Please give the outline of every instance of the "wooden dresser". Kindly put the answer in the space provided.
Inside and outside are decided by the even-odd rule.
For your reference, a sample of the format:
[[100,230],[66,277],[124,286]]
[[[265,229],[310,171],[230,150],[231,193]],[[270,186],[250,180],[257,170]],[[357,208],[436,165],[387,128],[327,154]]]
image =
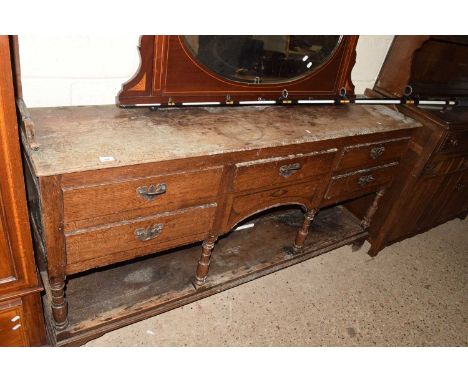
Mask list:
[[464,36],[396,36],[376,83],[374,90],[376,94],[389,97],[402,96],[406,85],[410,85],[415,95],[425,98],[434,97],[456,97],[461,104],[455,107],[416,107],[404,105],[398,108],[401,112],[421,122],[422,126],[417,129],[408,151],[402,161],[401,175],[390,192],[386,195],[371,227],[371,239],[375,253],[390,244],[415,235],[454,218],[465,218],[468,212],[468,108],[466,100],[468,96],[468,38]]
[[37,346],[45,343],[45,335],[40,294],[42,290],[35,265],[29,224],[20,148],[20,142],[16,117],[15,98],[8,36],[0,36],[0,346]]
[[[33,150],[25,139],[28,191],[35,236],[39,248],[41,273],[46,285],[45,312],[52,341],[59,345],[82,343],[105,332],[226,289],[347,244],[363,242],[379,201],[400,171],[399,162],[418,123],[384,106],[189,108],[151,111],[147,109],[123,109],[113,106],[38,108],[29,110],[36,129],[37,150]],[[372,195],[362,222],[337,204],[366,195]],[[247,219],[254,219],[255,228],[235,231]],[[295,210],[288,215],[280,206],[301,206],[305,216]],[[149,276],[138,284],[134,278],[142,273]],[[145,256],[138,264],[129,260]],[[145,262],[149,265],[143,270],[136,269]]]

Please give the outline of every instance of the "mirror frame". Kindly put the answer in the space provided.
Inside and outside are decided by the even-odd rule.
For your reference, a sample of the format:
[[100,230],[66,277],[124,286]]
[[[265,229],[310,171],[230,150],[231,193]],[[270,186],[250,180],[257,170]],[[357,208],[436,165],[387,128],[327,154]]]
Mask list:
[[228,104],[234,104],[239,101],[276,100],[284,99],[285,89],[289,100],[330,98],[339,97],[340,89],[345,88],[347,96],[354,96],[354,86],[351,80],[351,72],[355,62],[358,36],[342,36],[341,41],[328,60],[311,73],[287,82],[283,82],[276,84],[261,84],[243,83],[230,80],[218,75],[196,60],[184,42],[183,36],[152,35],[141,36],[139,49],[141,62],[137,73],[128,81],[122,85],[122,89],[117,96],[117,104],[123,107],[128,106],[176,105],[189,102],[220,102]]

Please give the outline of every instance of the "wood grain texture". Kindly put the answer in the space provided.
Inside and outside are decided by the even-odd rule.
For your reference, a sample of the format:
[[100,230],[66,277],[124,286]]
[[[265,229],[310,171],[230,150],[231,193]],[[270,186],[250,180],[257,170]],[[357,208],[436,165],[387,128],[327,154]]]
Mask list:
[[[371,147],[372,143],[389,143],[388,155],[376,163],[388,164],[388,158],[400,157],[406,145],[396,145],[393,149],[390,142],[408,141],[414,125],[412,121],[389,109],[363,108],[350,109],[336,108],[337,114],[332,117],[319,108],[299,108],[282,113],[274,109],[255,108],[214,110],[208,109],[173,110],[173,114],[149,114],[144,110],[122,114],[107,107],[70,108],[80,120],[66,120],[62,108],[45,110],[43,124],[38,124],[38,137],[44,137],[51,127],[56,135],[49,145],[42,141],[39,151],[27,151],[27,156],[32,165],[31,196],[39,189],[41,217],[37,233],[43,232],[44,251],[47,255],[49,290],[54,325],[63,332],[67,328],[67,303],[64,292],[65,276],[204,240],[198,268],[194,267],[193,276],[198,289],[208,280],[211,255],[217,237],[228,232],[238,223],[265,210],[284,205],[300,205],[307,209],[319,207],[332,175],[339,176],[338,155],[342,155],[346,147]],[[54,164],[55,171],[66,165],[64,173],[46,176],[37,173],[50,153],[51,146],[64,150],[57,142],[71,142],[77,129],[87,126],[83,133],[92,135],[112,126],[112,142],[135,161],[148,147],[128,145],[126,133],[141,134],[156,121],[150,140],[158,143],[158,150],[152,150],[147,159],[152,161],[132,164],[126,162],[112,163],[105,168],[72,170],[69,154],[88,153],[87,148],[100,149],[102,140],[75,142],[72,150]],[[389,184],[380,174],[374,185],[359,190],[342,188],[330,203],[336,203],[357,195],[377,191],[377,185]],[[137,190],[141,187],[157,189],[164,183],[164,191],[151,200],[145,200]],[[147,235],[157,233],[153,240],[138,240],[137,229]],[[360,171],[368,159],[358,155],[357,159],[352,159]],[[55,115],[66,124],[57,129],[51,118]],[[123,136],[116,133],[118,125],[128,130]],[[341,129],[346,124],[356,127],[352,132]],[[362,120],[348,120],[347,116],[366,117]],[[98,112],[100,124],[91,111]],[[212,203],[209,209],[200,204]]]
[[16,280],[18,276],[17,276],[16,272],[14,259],[13,259],[9,241],[7,234],[7,224],[5,216],[2,198],[0,193],[0,233],[1,231],[0,240],[0,285],[11,282]]
[[246,231],[235,231],[219,239],[212,253],[209,276],[203,288],[195,289],[191,283],[200,255],[200,246],[196,245],[182,248],[130,262],[122,266],[109,267],[99,272],[89,272],[71,277],[68,283],[67,291],[70,305],[69,326],[65,331],[53,331],[53,339],[58,346],[81,344],[104,333],[206,297],[327,252],[334,248],[347,244],[358,238],[367,236],[359,225],[359,220],[342,208],[338,207],[319,212],[313,223],[302,254],[294,257],[285,256],[283,248],[291,244],[297,230],[302,223],[303,213],[297,209],[282,209],[253,219],[254,228]]
[[367,194],[374,191],[378,188],[384,185],[389,185],[392,181],[397,169],[398,162],[391,162],[391,163],[384,165],[335,176],[333,176],[325,196],[325,200],[327,204],[336,201],[349,199]]
[[[108,215],[116,214],[120,220],[127,220],[138,216],[149,215],[159,212],[171,211],[205,203],[215,201],[218,195],[222,171],[222,167],[198,171],[190,171],[153,176],[106,184],[92,185],[85,187],[63,189],[65,230],[76,229],[97,224],[91,218],[102,217],[106,223],[112,222]],[[150,200],[144,198],[137,192],[140,187],[157,187],[164,184],[164,192]],[[122,216],[118,214],[123,212],[130,212]],[[83,220],[91,220],[91,222],[78,222]]]
[[306,209],[317,206],[320,202],[322,195],[325,182],[321,179],[312,179],[307,181],[290,185],[286,185],[276,188],[255,192],[233,195],[230,202],[229,212],[227,218],[223,231],[227,232],[240,222],[250,216],[274,207],[284,205],[299,205]]
[[39,178],[41,219],[42,217],[42,229],[47,260],[47,268],[51,293],[52,309],[56,327],[60,329],[66,327],[68,323],[67,318],[68,311],[66,297],[65,299],[66,259],[63,214],[63,197],[60,185],[60,177],[58,176]]
[[6,303],[0,303],[0,345],[3,346],[10,347],[29,346],[29,341],[27,335],[26,327],[23,318],[24,314],[21,299],[14,299],[16,300],[11,300]]
[[44,344],[45,340],[44,323],[42,317],[42,308],[39,294],[42,289],[39,283],[35,266],[27,208],[18,130],[15,102],[15,92],[21,92],[21,83],[16,83],[16,90],[13,81],[15,74],[12,70],[12,62],[13,56],[11,48],[15,42],[7,36],[0,36],[0,193],[0,346],[36,346]]
[[442,142],[438,151],[444,153],[468,153],[468,130],[464,130],[466,131],[461,131],[451,132],[447,134]]
[[411,66],[413,58],[413,53],[422,46],[422,44],[428,40],[430,36],[397,36],[392,43],[386,58],[378,76],[374,89],[382,94],[392,97],[399,97],[403,95],[405,88],[410,83],[411,70]]
[[10,282],[0,285],[0,293],[4,293],[19,289],[23,287],[36,286],[38,281],[35,271],[31,237],[29,229],[24,182],[22,176],[22,164],[20,152],[19,139],[16,117],[15,100],[12,78],[12,71],[10,61],[9,41],[7,36],[0,36],[0,147],[0,195],[2,207],[3,230],[0,234],[4,236],[2,240],[9,247],[8,251],[11,255],[9,262],[14,261],[11,265],[13,272]]
[[[29,152],[36,176],[78,173],[88,170],[106,169],[146,164],[163,168],[176,160],[184,161],[199,160],[206,163],[208,157],[215,161],[217,156],[227,157],[231,153],[231,160],[237,162],[245,151],[260,150],[268,158],[268,150],[282,156],[281,150],[295,145],[292,154],[297,149],[296,145],[316,143],[317,148],[311,151],[320,151],[326,140],[354,137],[358,142],[360,136],[375,133],[388,134],[405,129],[412,129],[420,124],[385,106],[358,105],[359,107],[336,106],[259,107],[223,108],[193,108],[151,111],[146,109],[120,109],[115,106],[62,107],[30,109],[31,116],[36,126],[36,139],[41,149]],[[98,159],[102,156],[113,156],[115,161],[102,162]],[[260,159],[252,155],[248,160]],[[115,172],[111,179],[116,177]]]
[[[138,252],[145,254],[157,252],[187,243],[187,237],[194,241],[194,235],[199,240],[207,233],[211,226],[216,208],[216,203],[147,217],[88,229],[77,230],[66,234],[67,258],[67,267],[72,267],[76,271],[82,271],[88,269],[91,262],[95,268],[101,264],[99,259],[104,258],[105,264],[109,263],[108,256],[113,255],[112,263],[135,257]],[[152,239],[145,241],[140,241],[134,232],[138,229],[148,229],[158,224],[162,225],[161,232]],[[85,263],[81,267],[79,263]]]
[[289,183],[296,183],[311,177],[329,172],[333,163],[334,156],[336,155],[337,149],[333,148],[324,152],[319,152],[302,154],[280,158],[268,158],[270,159],[240,163],[236,165],[236,171],[234,180],[233,191],[238,192],[252,189],[256,189]]
[[[179,268],[191,267],[190,277],[181,283],[179,274],[166,287],[183,284],[184,293],[175,298],[185,301],[197,298],[213,285],[210,268],[215,262],[217,238],[227,233],[238,223],[267,210],[287,205],[298,205],[309,211],[298,243],[305,251],[296,252],[294,260],[283,258],[256,265],[246,273],[231,269],[231,277],[223,273],[218,289],[255,277],[301,259],[307,252],[309,238],[318,236],[309,230],[313,212],[324,204],[323,197],[332,179],[332,198],[327,203],[337,203],[362,194],[375,192],[390,184],[393,173],[390,169],[406,148],[406,143],[417,123],[392,108],[362,105],[355,107],[339,106],[315,107],[175,108],[169,110],[123,109],[112,106],[98,106],[32,109],[30,113],[37,129],[38,150],[25,149],[32,174],[28,181],[32,188],[31,201],[39,194],[39,219],[32,213],[37,235],[42,237],[37,246],[47,255],[47,302],[50,306],[47,316],[54,326],[51,330],[59,341],[69,334],[65,278],[76,273],[158,253],[180,246],[203,241],[195,262]],[[175,37],[153,36],[141,40],[142,69],[124,88],[133,97],[148,101],[157,96],[168,97],[170,92],[184,91],[192,84],[181,76],[174,82],[174,72],[166,64],[175,58],[183,59],[183,52],[174,45]],[[314,94],[336,94],[339,87],[344,86],[353,91],[350,76],[356,39],[349,37],[335,54],[338,60],[323,67]],[[321,245],[313,248],[319,253],[354,238],[362,239],[367,234],[360,228],[348,236],[330,234],[330,241],[321,236]],[[360,185],[358,189],[347,180],[360,181],[352,176],[369,176],[373,170],[372,184]],[[289,95],[303,95],[299,81],[295,89],[288,87]],[[385,145],[383,152],[373,158],[375,145]],[[128,314],[117,312],[119,322],[131,320]],[[208,88],[213,85],[197,76],[198,83]],[[299,226],[294,228],[288,245],[292,245]],[[168,309],[160,300],[156,309]],[[224,97],[224,84],[217,95]],[[269,88],[273,93],[284,85]]]
[[405,151],[410,139],[409,136],[389,141],[375,142],[352,146],[345,147],[340,158],[336,171],[348,171],[358,168],[375,166],[380,164],[394,161],[398,161]]
[[[467,153],[468,108],[464,106],[453,108],[417,108],[404,106],[397,108],[403,113],[421,122],[424,126],[417,128],[405,154],[401,159],[400,174],[382,200],[370,227],[371,253],[377,253],[385,246],[423,232],[450,219],[467,216],[468,208],[466,201],[468,197],[464,189]],[[460,52],[466,52],[468,40],[455,38],[451,36],[397,36],[389,52],[374,89],[382,95],[396,95],[395,91],[403,85],[403,77],[416,85],[416,91],[423,93],[432,88],[431,94],[449,95],[467,88],[466,79],[466,54],[460,56]],[[397,67],[392,64],[398,60],[402,63]]]
[[[340,88],[345,87],[349,95],[354,95],[354,86],[351,81],[351,71],[355,62],[357,36],[343,36],[340,43],[328,61],[321,66],[319,70],[313,71],[308,75],[285,83],[273,84],[262,84],[254,85],[228,80],[217,75],[198,63],[184,45],[182,36],[142,36],[140,42],[141,64],[137,74],[123,86],[117,98],[120,105],[148,104],[173,102],[208,101],[225,101],[228,93],[232,100],[255,100],[261,97],[279,98],[283,89],[287,88],[289,94],[288,98],[295,99],[299,97],[320,96],[331,96],[338,95]],[[141,87],[142,79],[146,77],[146,87]]]

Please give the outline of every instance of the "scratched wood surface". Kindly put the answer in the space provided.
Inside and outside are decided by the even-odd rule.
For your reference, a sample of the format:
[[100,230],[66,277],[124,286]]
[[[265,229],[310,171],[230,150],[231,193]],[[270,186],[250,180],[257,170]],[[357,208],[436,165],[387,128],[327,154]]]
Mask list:
[[[307,106],[285,107],[189,108],[152,111],[148,109],[121,109],[114,105],[37,108],[29,109],[36,128],[36,136],[40,149],[29,153],[37,176],[42,176],[177,159],[302,143],[416,127],[419,123],[385,106],[360,105],[356,106]],[[113,161],[101,162],[100,157],[114,157]]]
[[[205,297],[316,256],[366,235],[359,225],[359,220],[342,207],[334,207],[320,211],[312,224],[311,235],[306,239],[304,255],[290,257],[285,253],[283,248],[292,245],[291,238],[302,224],[303,212],[298,208],[280,208],[275,211],[253,217],[249,222],[254,223],[254,227],[246,230],[235,231],[221,238],[214,250],[210,274],[205,287],[197,291],[192,284],[193,270],[199,258],[199,246],[190,246],[165,252],[122,264],[103,268],[98,272],[87,272],[70,277],[67,292],[70,308],[69,320],[71,325],[64,331],[53,333],[60,346],[66,343],[85,342],[108,331]],[[122,293],[114,293],[117,288]],[[49,303],[46,295],[45,304]],[[125,316],[125,321],[118,320]],[[101,293],[94,293],[98,289]]]

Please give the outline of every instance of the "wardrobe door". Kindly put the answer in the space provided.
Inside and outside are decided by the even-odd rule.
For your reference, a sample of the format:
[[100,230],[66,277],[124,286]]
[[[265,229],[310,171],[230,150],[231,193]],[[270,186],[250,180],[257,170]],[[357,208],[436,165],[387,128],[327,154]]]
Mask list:
[[34,258],[27,206],[15,102],[15,93],[13,83],[13,75],[10,46],[13,46],[11,36],[0,36],[0,325],[1,329],[0,346],[27,345],[40,345],[44,343],[45,337],[40,294],[42,287],[39,282]]

